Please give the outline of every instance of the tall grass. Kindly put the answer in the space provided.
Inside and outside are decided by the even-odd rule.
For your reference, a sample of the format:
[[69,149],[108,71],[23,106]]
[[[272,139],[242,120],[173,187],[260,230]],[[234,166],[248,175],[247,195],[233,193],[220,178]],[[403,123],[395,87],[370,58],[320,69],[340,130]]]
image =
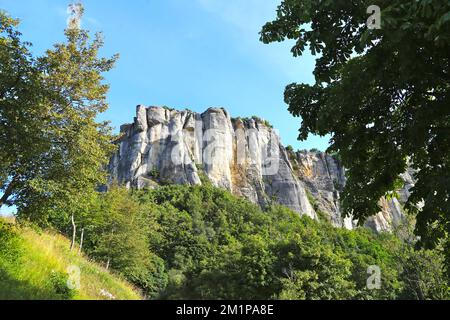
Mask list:
[[[76,250],[70,251],[70,241],[58,233],[37,231],[29,227],[20,227],[14,224],[13,220],[0,219],[0,299],[15,300],[60,300],[64,299],[95,300],[113,299],[124,300],[136,300],[142,298],[136,289],[118,276],[110,273],[102,267],[78,254]],[[73,270],[80,270],[79,287],[75,284],[76,289],[72,289],[66,283],[72,279],[69,274],[71,270],[70,266]]]

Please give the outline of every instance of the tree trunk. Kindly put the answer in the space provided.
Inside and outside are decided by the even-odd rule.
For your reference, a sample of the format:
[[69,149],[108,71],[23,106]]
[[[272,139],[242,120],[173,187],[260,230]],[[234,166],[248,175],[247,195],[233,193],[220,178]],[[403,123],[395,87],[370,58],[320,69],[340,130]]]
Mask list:
[[0,199],[0,208],[7,202],[9,198],[12,194],[14,189],[15,181],[16,183],[16,178],[13,178],[12,180],[6,189],[3,195]]
[[84,235],[84,227],[81,232],[80,244],[79,251],[78,253],[81,254],[83,245]]
[[[110,262],[111,258],[108,258],[106,266],[106,270],[108,270],[110,265]],[[113,227],[111,231],[111,240],[112,240],[114,234],[115,228]],[[109,249],[111,249],[111,245],[112,241],[110,241],[109,242]]]
[[424,301],[422,300],[426,300],[425,297],[424,293],[422,289],[422,287],[419,280],[418,282],[417,280],[418,284],[419,298],[419,300]]
[[76,225],[74,220],[74,216],[73,212],[71,217],[72,229],[72,239],[70,249],[70,251],[72,251],[74,247],[76,239]]

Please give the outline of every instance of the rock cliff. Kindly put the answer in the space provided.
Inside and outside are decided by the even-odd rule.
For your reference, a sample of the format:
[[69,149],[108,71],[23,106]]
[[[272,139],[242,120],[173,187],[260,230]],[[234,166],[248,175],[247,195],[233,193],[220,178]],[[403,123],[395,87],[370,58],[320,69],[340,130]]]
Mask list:
[[[357,223],[350,218],[343,218],[340,202],[340,194],[345,185],[346,180],[345,175],[345,170],[336,158],[323,152],[303,151],[294,152],[289,150],[288,154],[296,175],[304,184],[315,211],[322,215],[334,225],[353,229]],[[399,199],[395,198],[389,200],[382,198],[379,203],[382,210],[378,215],[368,219],[365,223],[366,226],[378,232],[389,231],[394,227],[399,225],[405,218],[403,209],[403,205],[407,200],[409,196],[409,190],[414,184],[412,171],[409,170],[401,176],[405,183],[403,188],[396,192],[400,195]]]
[[[336,159],[327,154],[319,152],[294,152],[283,147],[276,131],[265,121],[255,117],[248,119],[232,119],[225,109],[219,108],[211,108],[201,114],[186,110],[180,111],[162,107],[147,107],[139,105],[133,123],[121,126],[118,150],[111,160],[109,166],[111,178],[130,188],[154,187],[162,183],[171,183],[196,185],[201,183],[201,175],[206,176],[215,186],[229,190],[235,195],[244,197],[264,208],[274,201],[317,220],[322,214],[335,225],[349,228],[353,228],[355,224],[350,218],[343,219],[339,202],[340,191],[345,184],[345,171]],[[378,231],[389,230],[403,218],[401,205],[397,199],[387,201],[382,198],[381,202],[383,210],[379,215],[367,221],[366,225]],[[411,176],[405,176],[406,185],[412,184]],[[400,192],[404,201],[408,195],[406,189]]]

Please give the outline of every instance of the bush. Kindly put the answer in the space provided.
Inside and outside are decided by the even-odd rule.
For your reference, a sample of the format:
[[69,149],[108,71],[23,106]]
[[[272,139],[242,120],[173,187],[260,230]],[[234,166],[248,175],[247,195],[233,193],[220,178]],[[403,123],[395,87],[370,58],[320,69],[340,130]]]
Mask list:
[[140,204],[132,198],[128,189],[116,186],[112,186],[107,193],[100,194],[92,204],[89,216],[81,222],[89,236],[85,239],[84,250],[92,257],[122,274],[131,282],[143,289],[146,295],[153,297],[166,286],[167,278],[163,261],[149,250],[150,233],[154,225],[148,217],[148,204]]
[[20,257],[22,253],[22,242],[19,236],[16,231],[16,227],[13,225],[4,221],[0,217],[0,268],[3,272],[0,272],[0,280],[5,277],[8,272],[13,272],[18,266]]
[[53,271],[50,275],[49,282],[50,286],[49,290],[51,290],[63,300],[68,300],[73,298],[75,294],[75,290],[69,288],[68,284],[68,280],[69,278],[67,274],[61,272]]

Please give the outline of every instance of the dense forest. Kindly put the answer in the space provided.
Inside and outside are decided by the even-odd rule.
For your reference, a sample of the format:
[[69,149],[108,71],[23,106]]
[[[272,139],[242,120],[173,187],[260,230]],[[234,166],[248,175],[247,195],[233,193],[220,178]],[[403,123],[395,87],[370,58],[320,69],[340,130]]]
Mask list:
[[[142,295],[148,299],[389,299],[445,299],[449,297],[443,265],[443,258],[439,251],[415,250],[411,226],[405,225],[391,234],[377,234],[365,227],[350,231],[334,227],[327,221],[317,221],[280,206],[274,206],[263,211],[257,206],[206,183],[202,186],[169,185],[153,190],[131,191],[114,185],[107,193],[98,193],[89,204],[89,214],[77,217],[76,224],[84,233],[83,252],[93,260],[119,274],[142,290]],[[0,252],[0,263],[16,251],[2,228]],[[72,232],[71,223],[49,216],[48,225],[70,236]],[[381,271],[380,287],[370,288],[371,266],[378,266]]]
[[[315,221],[280,206],[275,206],[265,211],[254,205],[206,183],[204,186],[165,186],[158,189],[130,192],[122,188],[115,187],[95,200],[86,227],[90,235],[85,247],[89,255],[101,261],[111,260],[111,266],[145,290],[149,298],[179,299],[443,299],[449,296],[443,271],[443,260],[438,251],[414,250],[410,237],[400,240],[397,235],[389,234],[376,235],[370,230],[362,228],[353,231],[332,227],[329,223]],[[368,290],[368,266],[380,266],[382,283],[380,290]],[[398,235],[407,237],[409,230],[398,230]]]

